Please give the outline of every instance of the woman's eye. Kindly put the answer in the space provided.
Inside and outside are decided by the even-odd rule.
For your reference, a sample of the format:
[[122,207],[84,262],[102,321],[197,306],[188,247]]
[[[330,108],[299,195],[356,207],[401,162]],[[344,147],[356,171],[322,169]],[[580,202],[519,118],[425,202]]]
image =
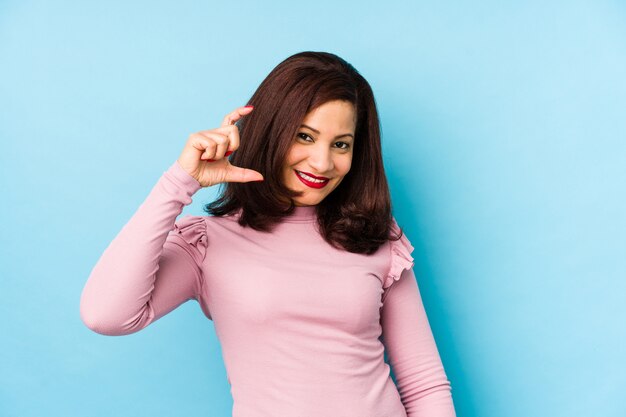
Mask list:
[[[350,148],[350,144],[349,143],[340,141],[335,143],[341,145],[337,147],[340,149],[346,150]],[[297,134],[297,137],[302,139],[308,142],[309,140],[307,139],[311,139],[312,140],[311,136],[305,133],[301,132]]]

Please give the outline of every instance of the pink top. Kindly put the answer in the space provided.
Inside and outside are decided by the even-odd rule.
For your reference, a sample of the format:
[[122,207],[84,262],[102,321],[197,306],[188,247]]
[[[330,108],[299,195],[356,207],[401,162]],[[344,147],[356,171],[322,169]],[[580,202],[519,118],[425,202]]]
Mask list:
[[[139,331],[188,300],[196,299],[205,315],[213,321],[221,346],[233,398],[233,417],[277,416],[284,417],[330,416],[389,417],[409,416],[455,417],[450,384],[444,371],[422,302],[413,270],[412,245],[404,235],[399,241],[385,243],[371,256],[337,250],[324,241],[316,230],[315,206],[300,206],[270,234],[239,226],[234,215],[224,217],[187,215],[175,220],[201,185],[176,162],[161,177],[146,199],[106,249],[92,271],[81,295],[80,317],[91,330],[104,335],[125,335]],[[397,383],[397,389],[390,375],[390,367],[384,360],[385,349]]]

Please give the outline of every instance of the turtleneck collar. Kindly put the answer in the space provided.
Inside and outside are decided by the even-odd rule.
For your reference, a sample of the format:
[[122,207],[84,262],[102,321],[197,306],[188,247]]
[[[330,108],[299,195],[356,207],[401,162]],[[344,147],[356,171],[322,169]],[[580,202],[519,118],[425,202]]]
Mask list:
[[[281,218],[280,222],[299,223],[312,223],[317,221],[317,208],[316,204],[311,206],[294,206],[294,210],[291,214]],[[241,216],[243,208],[238,208],[234,214],[229,214],[229,215]]]
[[316,221],[317,217],[316,211],[317,207],[315,204],[310,206],[295,206],[292,214],[283,218],[283,221],[292,222],[309,222]]

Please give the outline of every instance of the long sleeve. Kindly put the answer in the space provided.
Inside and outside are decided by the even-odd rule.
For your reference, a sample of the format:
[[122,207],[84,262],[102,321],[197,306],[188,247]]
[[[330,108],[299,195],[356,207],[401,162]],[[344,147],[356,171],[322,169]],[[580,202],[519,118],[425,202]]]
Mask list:
[[188,300],[197,299],[202,283],[201,265],[207,246],[206,226],[200,216],[186,216],[176,221],[184,206],[191,203],[193,194],[202,186],[176,162],[165,171],[142,204],[105,250],[92,271],[82,291],[80,303],[80,316],[85,325],[95,332],[106,335],[125,335],[139,331]]
[[392,264],[389,276],[384,286],[385,290],[381,312],[382,337],[390,364],[396,378],[396,383],[408,417],[424,416],[429,417],[455,417],[455,411],[452,399],[450,382],[447,378],[422,301],[413,268],[413,259],[409,253],[414,249],[404,234],[401,239],[392,243]]

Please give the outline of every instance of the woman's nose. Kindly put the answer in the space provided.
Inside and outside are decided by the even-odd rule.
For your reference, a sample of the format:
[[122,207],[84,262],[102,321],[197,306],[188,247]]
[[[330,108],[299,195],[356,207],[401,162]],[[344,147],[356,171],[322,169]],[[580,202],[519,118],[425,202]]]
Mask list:
[[332,158],[332,153],[327,149],[318,148],[320,149],[313,150],[309,156],[309,165],[315,170],[317,174],[323,174],[329,172],[334,168],[334,164]]

